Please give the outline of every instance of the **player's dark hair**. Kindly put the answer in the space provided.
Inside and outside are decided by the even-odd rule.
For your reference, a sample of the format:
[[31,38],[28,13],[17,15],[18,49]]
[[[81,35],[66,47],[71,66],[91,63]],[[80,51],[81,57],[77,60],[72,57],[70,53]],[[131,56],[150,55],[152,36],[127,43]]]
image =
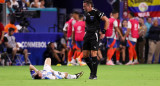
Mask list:
[[14,31],[16,30],[13,28],[9,28],[9,32]]
[[120,13],[118,11],[114,10],[113,9],[112,14]]
[[72,14],[79,14],[77,15],[81,14],[77,11],[73,11]]
[[47,44],[47,49],[51,49],[51,44],[55,42],[49,42],[51,43]]
[[93,1],[91,0],[84,0],[83,3],[87,3],[87,4],[92,6],[93,8],[94,6]]
[[12,1],[9,0],[5,0],[5,3],[10,2]]
[[45,0],[39,0],[40,2]]
[[133,17],[134,17],[134,13],[133,12],[129,12],[129,14]]
[[41,76],[40,78],[38,74],[37,73],[34,77],[34,79],[41,79]]
[[83,14],[79,14],[79,17],[80,19],[84,17]]
[[143,19],[144,21],[144,18],[143,17],[139,17],[139,19]]
[[150,18],[152,17],[148,17],[146,18],[147,22],[149,18]]

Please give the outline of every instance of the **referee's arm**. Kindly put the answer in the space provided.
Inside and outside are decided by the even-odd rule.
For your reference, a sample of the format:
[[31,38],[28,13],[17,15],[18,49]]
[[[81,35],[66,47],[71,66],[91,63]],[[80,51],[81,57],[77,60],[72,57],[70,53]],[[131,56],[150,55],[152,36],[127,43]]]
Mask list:
[[105,24],[104,28],[106,31],[109,26],[109,20],[106,16],[102,16],[101,19],[102,20],[106,23]]

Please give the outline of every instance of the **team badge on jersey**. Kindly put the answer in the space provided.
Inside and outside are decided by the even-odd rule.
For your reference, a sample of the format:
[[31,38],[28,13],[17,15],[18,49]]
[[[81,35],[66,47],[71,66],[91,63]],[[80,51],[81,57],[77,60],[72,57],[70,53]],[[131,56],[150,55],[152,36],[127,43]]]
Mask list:
[[90,16],[91,21],[95,20],[94,19],[94,16]]

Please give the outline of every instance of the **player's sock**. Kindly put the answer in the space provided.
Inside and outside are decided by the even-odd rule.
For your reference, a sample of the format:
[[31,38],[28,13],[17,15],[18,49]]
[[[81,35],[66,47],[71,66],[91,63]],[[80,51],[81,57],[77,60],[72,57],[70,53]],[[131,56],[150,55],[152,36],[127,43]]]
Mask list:
[[69,50],[68,57],[68,62],[71,62],[73,54],[73,51],[71,50]]
[[77,76],[75,75],[68,74],[67,79],[77,79]]
[[109,62],[111,60],[113,55],[114,55],[115,49],[116,48],[112,48],[108,49],[107,56]]
[[79,57],[80,61],[82,61],[83,56],[83,52],[82,51]]
[[74,54],[73,59],[76,59],[77,57],[77,51],[75,51]]
[[94,71],[93,70],[93,65],[91,60],[88,56],[87,58],[84,58],[85,61],[89,68],[90,68],[91,73],[92,75]]
[[79,57],[81,53],[80,51],[77,51],[77,57]]
[[94,72],[94,74],[96,77],[98,65],[97,57],[92,57],[93,64],[92,62],[93,66]]
[[77,51],[77,58],[76,58],[79,64],[81,61],[80,55],[82,53],[79,51]]
[[116,61],[119,61],[120,59],[120,51],[118,50],[116,50]]
[[129,56],[129,61],[132,61],[133,59],[133,48],[131,47],[128,48]]
[[133,48],[133,56],[134,60],[137,60],[138,59],[136,50]]

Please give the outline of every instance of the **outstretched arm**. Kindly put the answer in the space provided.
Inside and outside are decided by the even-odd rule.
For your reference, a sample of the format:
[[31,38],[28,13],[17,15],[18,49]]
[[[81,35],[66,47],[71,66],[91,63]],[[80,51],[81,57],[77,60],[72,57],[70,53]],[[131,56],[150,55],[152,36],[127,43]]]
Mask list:
[[29,66],[30,71],[35,70],[33,71],[38,72],[38,70],[32,65]]

